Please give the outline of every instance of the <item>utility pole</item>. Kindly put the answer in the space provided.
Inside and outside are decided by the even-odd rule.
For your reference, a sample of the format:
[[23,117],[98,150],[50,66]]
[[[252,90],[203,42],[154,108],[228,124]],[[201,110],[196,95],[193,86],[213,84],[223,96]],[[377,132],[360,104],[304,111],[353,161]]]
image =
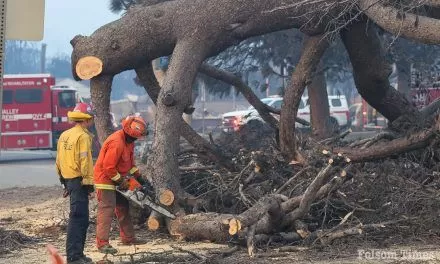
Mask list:
[[46,71],[46,52],[47,44],[43,43],[41,49],[41,55],[40,59],[41,67],[41,73],[45,73]]

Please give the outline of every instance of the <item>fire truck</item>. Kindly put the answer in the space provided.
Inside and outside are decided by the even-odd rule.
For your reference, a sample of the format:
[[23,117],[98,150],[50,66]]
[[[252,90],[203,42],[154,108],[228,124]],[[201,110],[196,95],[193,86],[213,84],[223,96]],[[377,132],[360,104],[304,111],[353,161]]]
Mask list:
[[4,75],[3,82],[3,97],[1,145],[1,149],[54,149],[58,138],[63,131],[72,127],[67,118],[67,112],[72,110],[78,101],[77,91],[73,88],[55,86],[55,78],[49,74],[24,74],[22,75]]

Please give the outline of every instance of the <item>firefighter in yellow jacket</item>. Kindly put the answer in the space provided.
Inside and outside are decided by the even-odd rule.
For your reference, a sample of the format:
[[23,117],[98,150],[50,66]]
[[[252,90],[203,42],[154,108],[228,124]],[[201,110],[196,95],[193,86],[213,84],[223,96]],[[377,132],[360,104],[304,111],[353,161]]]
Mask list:
[[87,104],[83,103],[78,103],[73,111],[68,112],[68,119],[76,123],[74,127],[63,132],[60,137],[57,146],[56,168],[61,182],[65,190],[64,196],[70,196],[70,208],[69,221],[67,229],[66,254],[68,264],[76,264],[93,263],[91,259],[85,256],[83,252],[89,221],[89,196],[94,192],[93,183],[93,163],[91,151],[92,149],[92,139],[93,137],[87,128],[93,125],[93,115],[91,107]]

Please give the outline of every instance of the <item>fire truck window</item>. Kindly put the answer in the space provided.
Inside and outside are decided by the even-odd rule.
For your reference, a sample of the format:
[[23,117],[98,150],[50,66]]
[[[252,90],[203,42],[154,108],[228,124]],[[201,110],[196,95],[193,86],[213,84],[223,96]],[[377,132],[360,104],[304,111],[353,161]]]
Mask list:
[[43,96],[42,90],[36,89],[17,89],[15,93],[15,102],[20,103],[37,103],[42,102]]
[[12,104],[13,102],[13,91],[9,90],[4,90],[3,93],[3,104]]
[[58,94],[59,103],[61,107],[66,108],[68,108],[75,107],[76,103],[76,101],[75,92],[62,92]]

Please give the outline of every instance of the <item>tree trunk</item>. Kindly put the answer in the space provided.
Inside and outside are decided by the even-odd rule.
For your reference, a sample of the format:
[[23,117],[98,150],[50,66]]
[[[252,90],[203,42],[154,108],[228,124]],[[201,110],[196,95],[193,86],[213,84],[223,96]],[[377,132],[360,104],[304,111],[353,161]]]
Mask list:
[[308,85],[308,92],[310,104],[310,109],[311,123],[313,134],[317,139],[321,139],[330,137],[331,131],[331,127],[329,106],[328,97],[326,83],[324,72],[321,68],[315,75],[310,85]]
[[110,102],[111,88],[113,77],[111,76],[100,76],[92,79],[90,83],[92,105],[96,113],[95,120],[95,125],[99,139],[101,145],[110,134],[114,132],[112,129],[112,125],[110,117]]
[[348,52],[353,68],[353,72],[355,83],[360,94],[366,100],[368,104],[375,108],[391,122],[402,116],[406,115],[410,117],[416,117],[417,111],[404,96],[392,87],[389,82],[388,78],[391,73],[391,66],[386,62],[383,50],[377,33],[371,25],[367,25],[365,20],[351,24],[348,28],[341,31],[341,36],[344,44]]
[[315,71],[318,64],[321,58],[328,46],[327,40],[321,35],[309,37],[305,38],[302,52],[300,60],[292,76],[291,82],[284,95],[284,103],[281,109],[280,124],[280,144],[281,150],[288,159],[301,163],[305,163],[305,160],[297,149],[295,133],[295,125],[294,121],[297,115],[299,104],[306,86],[311,82],[310,78]]
[[[215,146],[211,144],[202,137],[196,132],[185,122],[181,119],[179,122],[180,132],[183,137],[201,154],[205,155],[212,161],[217,163],[227,169],[231,171],[235,171],[235,167],[230,160],[222,154]],[[140,81],[146,90],[148,94],[154,103],[157,104],[157,99],[161,90],[150,64],[146,64],[146,66],[136,69],[136,72]]]
[[157,100],[157,110],[155,119],[154,140],[151,150],[151,154],[148,158],[147,165],[150,169],[152,183],[155,188],[158,200],[162,202],[161,197],[169,190],[173,193],[175,198],[184,197],[184,192],[181,188],[179,181],[179,175],[177,155],[179,151],[181,130],[181,122],[184,109],[191,104],[192,85],[196,75],[198,67],[206,55],[202,48],[195,42],[182,41],[176,44],[163,85]]

